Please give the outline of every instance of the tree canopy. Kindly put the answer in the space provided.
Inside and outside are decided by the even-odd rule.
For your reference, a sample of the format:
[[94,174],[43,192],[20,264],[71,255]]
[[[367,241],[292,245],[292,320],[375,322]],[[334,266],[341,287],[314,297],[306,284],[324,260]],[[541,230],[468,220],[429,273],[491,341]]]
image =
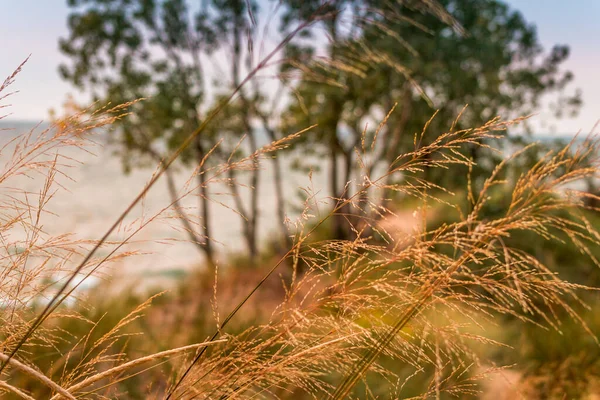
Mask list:
[[[343,40],[331,41],[326,50],[331,57],[346,65],[346,69],[330,69],[316,63],[311,70],[303,72],[305,77],[297,88],[298,100],[290,106],[285,121],[288,126],[319,125],[317,134],[306,138],[329,145],[322,150],[329,153],[331,159],[342,158],[346,166],[353,166],[354,149],[360,140],[367,122],[381,119],[392,109],[383,135],[379,136],[380,148],[374,158],[390,163],[392,155],[412,149],[414,136],[428,126],[428,133],[422,140],[431,140],[451,127],[455,119],[461,116],[454,128],[478,126],[498,115],[507,118],[529,115],[549,100],[553,102],[557,115],[570,115],[576,112],[581,103],[579,91],[568,91],[574,75],[561,67],[569,54],[568,46],[558,45],[547,51],[542,47],[535,26],[503,2],[495,0],[445,0],[437,2],[455,19],[456,24],[452,25],[436,16],[407,6],[373,0],[368,2],[378,11],[361,16],[372,21],[359,34]],[[327,25],[329,37],[343,36],[347,30],[340,23]],[[340,178],[338,187],[330,189],[334,196],[340,196],[346,181]],[[484,158],[493,155],[474,151],[472,156],[486,166]],[[295,53],[297,57],[312,50],[304,44]],[[319,70],[321,79],[313,80],[315,70]],[[378,124],[371,123],[371,137]],[[351,171],[345,170],[341,176],[350,177]]]
[[[330,195],[335,198],[347,197],[353,188],[347,185],[357,170],[355,149],[365,135],[373,139],[379,123],[389,113],[370,156],[374,167],[415,146],[415,135],[428,126],[428,133],[418,141],[429,141],[448,129],[479,125],[499,114],[507,118],[528,114],[552,100],[559,115],[573,114],[580,104],[579,93],[569,91],[573,75],[561,67],[569,52],[568,46],[556,46],[549,51],[543,49],[534,26],[519,13],[500,0],[456,0],[391,2],[378,0],[286,0],[276,3],[241,0],[209,0],[196,4],[182,0],[70,0],[69,36],[61,40],[60,47],[72,61],[60,67],[63,77],[75,85],[91,91],[99,102],[121,103],[146,98],[135,105],[134,117],[119,122],[117,141],[127,170],[149,156],[153,161],[161,157],[159,149],[173,149],[213,111],[224,94],[241,84],[244,74],[256,67],[258,54],[265,38],[259,36],[272,16],[267,10],[278,10],[279,37],[297,33],[285,47],[278,74],[284,90],[273,93],[254,80],[243,88],[218,123],[208,128],[182,156],[183,162],[199,164],[220,137],[249,137],[249,152],[257,150],[257,136],[265,132],[273,140],[311,125],[319,125],[294,145],[300,154],[317,153],[328,159]],[[245,210],[244,230],[255,237],[258,197],[253,197]],[[471,156],[481,169],[492,167],[494,154],[473,148]],[[282,220],[284,213],[280,166],[274,161],[279,206],[278,217]],[[285,110],[269,109],[266,99],[285,97],[288,105]],[[313,20],[315,14],[321,15],[312,27],[295,33],[297,25]],[[457,176],[430,176],[451,185]],[[257,196],[260,181],[257,173],[250,178]],[[256,252],[255,239],[248,238],[249,251]],[[225,66],[215,67],[214,59],[226,60]]]

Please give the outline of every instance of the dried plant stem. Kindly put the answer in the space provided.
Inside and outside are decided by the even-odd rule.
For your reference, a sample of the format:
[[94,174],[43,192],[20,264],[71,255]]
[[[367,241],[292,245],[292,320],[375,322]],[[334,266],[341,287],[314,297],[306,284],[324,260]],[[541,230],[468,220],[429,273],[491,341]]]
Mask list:
[[[117,366],[90,377],[81,382],[70,387],[67,390],[74,393],[98,381],[118,373],[148,362],[155,360],[159,358],[168,357],[188,351],[211,345],[214,344],[226,342],[226,339],[220,339],[220,340],[205,342],[181,347],[164,351],[130,361]],[[50,399],[53,400],[61,399],[61,394],[57,394]]]
[[9,364],[27,374],[31,376],[41,382],[49,388],[70,400],[76,400],[76,398],[72,395],[65,389],[60,386],[49,378],[40,372],[34,369],[3,353],[0,353],[0,358],[5,364],[5,365]]
[[24,399],[29,400],[35,400],[35,399],[17,388],[5,382],[0,380],[0,387],[5,389],[16,394],[18,396]]

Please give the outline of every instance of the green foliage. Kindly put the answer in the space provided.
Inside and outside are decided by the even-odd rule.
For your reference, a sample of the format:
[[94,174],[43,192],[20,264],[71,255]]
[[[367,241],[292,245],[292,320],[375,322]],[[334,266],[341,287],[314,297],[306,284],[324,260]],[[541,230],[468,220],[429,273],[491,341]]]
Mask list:
[[[542,47],[535,28],[517,11],[511,9],[503,2],[495,0],[445,0],[439,2],[463,29],[457,29],[431,12],[425,13],[412,7],[373,0],[366,2],[376,11],[360,16],[373,23],[351,30],[341,22],[326,25],[328,35],[335,39],[324,50],[332,60],[344,64],[345,68],[333,68],[325,62],[303,69],[303,79],[298,88],[298,100],[291,105],[284,121],[289,127],[319,123],[318,133],[309,138],[325,144],[332,157],[352,158],[365,128],[365,123],[379,119],[397,105],[388,122],[388,128],[379,133],[380,147],[372,158],[389,163],[397,152],[405,152],[434,139],[436,135],[427,135],[415,141],[415,135],[428,125],[428,132],[442,132],[461,114],[456,129],[479,125],[497,115],[513,117],[529,114],[540,107],[542,99],[553,99],[557,114],[570,115],[576,112],[581,102],[579,93],[567,93],[573,74],[563,70],[562,66],[569,53],[568,46],[556,46],[547,53]],[[488,151],[473,148],[471,156],[478,160],[497,158]],[[289,55],[301,58],[311,47],[299,38],[298,45],[304,51],[296,49]],[[433,178],[455,184],[454,179],[441,171]],[[480,168],[490,169],[495,163],[489,160],[480,164]],[[367,132],[372,138],[378,125],[371,123]],[[355,2],[349,1],[344,4],[349,10]],[[436,109],[436,118],[428,122]],[[289,2],[292,9],[297,3]],[[312,140],[306,147],[314,146]]]

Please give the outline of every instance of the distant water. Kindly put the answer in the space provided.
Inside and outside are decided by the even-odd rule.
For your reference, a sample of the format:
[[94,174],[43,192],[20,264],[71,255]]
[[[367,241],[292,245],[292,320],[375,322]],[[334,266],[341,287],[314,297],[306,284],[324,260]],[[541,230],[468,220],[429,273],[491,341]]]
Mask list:
[[[128,176],[123,173],[121,160],[113,155],[113,149],[108,146],[96,146],[89,148],[89,153],[73,149],[69,150],[64,154],[82,163],[65,171],[70,179],[59,177],[57,181],[68,190],[59,190],[47,208],[54,214],[45,216],[44,230],[52,236],[70,232],[82,239],[99,239],[119,215],[141,190],[154,172],[154,168],[134,169]],[[127,259],[113,268],[111,275],[142,276],[161,280],[180,275],[198,265],[202,258],[197,248],[186,241],[187,236],[176,219],[164,219],[150,224],[136,236],[129,249],[147,253]],[[223,255],[245,249],[241,229],[241,218],[228,208],[234,205],[228,188],[222,183],[216,183],[210,186],[212,200],[211,221],[216,248]],[[276,203],[270,160],[263,160],[260,178],[259,217],[259,238],[265,239],[277,232]],[[118,240],[128,235],[127,225],[139,226],[139,218],[148,218],[171,202],[165,180],[161,179],[151,190],[141,207],[137,208],[119,231],[110,239]],[[284,158],[284,184],[287,207],[290,217],[294,217],[294,211],[300,204],[299,187],[309,184],[306,174],[291,170],[289,158]],[[36,125],[29,122],[0,121],[0,146],[16,136],[30,131]],[[20,176],[9,184],[36,194],[42,186],[43,179]],[[191,173],[191,169],[178,166],[176,176],[178,188],[183,188]],[[197,213],[198,198],[190,196],[182,203],[192,214]],[[323,173],[313,174],[313,184],[325,197]],[[0,154],[0,168],[4,169],[9,154]],[[241,188],[243,196],[249,195],[249,190]],[[96,142],[103,142],[102,138],[96,137]],[[44,125],[36,130],[41,132]]]

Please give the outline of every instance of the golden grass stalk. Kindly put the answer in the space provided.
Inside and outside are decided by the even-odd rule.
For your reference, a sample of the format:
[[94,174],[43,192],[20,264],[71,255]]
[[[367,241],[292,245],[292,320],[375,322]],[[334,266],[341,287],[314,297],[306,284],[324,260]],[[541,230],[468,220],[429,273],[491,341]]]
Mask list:
[[35,400],[35,399],[17,388],[5,382],[0,380],[0,387],[6,390],[15,394],[19,397],[23,399],[30,400]]
[[[156,353],[121,364],[102,372],[87,378],[84,380],[66,389],[69,393],[75,393],[101,380],[120,373],[126,370],[132,369],[138,366],[155,360],[161,358],[169,357],[192,350],[196,350],[203,347],[218,343],[222,343],[226,341],[226,339],[222,339],[216,341],[199,343],[172,349]],[[60,393],[52,397],[52,400],[60,399],[62,393]]]
[[18,361],[13,358],[9,358],[7,354],[0,353],[0,359],[4,362],[25,373],[32,377],[67,399],[74,400],[76,399],[69,391],[63,388],[47,377],[40,372]]

